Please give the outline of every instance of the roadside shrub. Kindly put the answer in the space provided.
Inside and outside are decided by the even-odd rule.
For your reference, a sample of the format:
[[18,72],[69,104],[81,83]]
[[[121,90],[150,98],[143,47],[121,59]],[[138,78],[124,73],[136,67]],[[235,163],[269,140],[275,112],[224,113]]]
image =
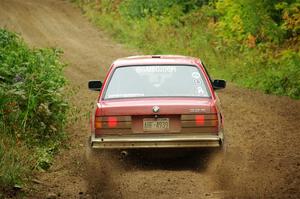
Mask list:
[[65,84],[65,80],[62,74],[63,64],[58,60],[62,52],[56,49],[29,49],[18,36],[5,30],[1,29],[0,32],[0,62],[1,66],[0,71],[1,82],[0,87],[1,103],[0,101],[1,117],[4,127],[7,132],[23,139],[29,139],[37,143],[50,138],[61,132],[66,119],[65,115],[67,107],[63,94],[63,87]]
[[179,16],[184,14],[182,13],[187,13],[203,5],[208,4],[209,0],[163,0],[165,1],[157,0],[146,1],[138,0],[125,0],[120,3],[119,10],[122,16],[124,17],[128,17],[134,19],[138,19],[150,16],[163,16],[167,15],[170,10],[170,8],[172,8],[176,7],[177,9],[177,15],[172,15],[175,16]]
[[287,95],[293,98],[300,98],[298,80],[300,68],[299,55],[299,5],[298,0],[292,0],[281,2],[274,0],[261,1],[257,0],[216,0],[212,1],[200,0],[180,1],[182,0],[152,1],[126,0],[122,1],[94,0],[76,0],[88,17],[95,23],[120,41],[149,54],[179,54],[200,57],[212,75],[219,78],[224,78],[243,86],[262,90],[266,92],[281,95]]
[[282,29],[287,31],[289,37],[294,37],[296,41],[297,39],[299,42],[300,38],[300,1],[295,0],[297,1],[289,3],[285,2],[281,2],[277,4],[276,5],[276,9],[280,11],[281,11],[282,15],[283,23],[282,21],[281,27]]
[[[17,142],[14,138],[8,137],[2,137],[0,140],[0,192],[4,191],[12,187],[17,186],[22,186],[23,181],[30,172],[30,165],[33,165],[33,161],[30,157],[31,157],[30,150],[25,146],[21,144],[23,143]],[[1,194],[0,197],[1,199]]]
[[238,42],[242,43],[250,39],[255,39],[255,42],[262,42],[269,41],[278,43],[282,40],[283,32],[272,18],[271,14],[272,8],[269,6],[277,2],[273,0],[260,1],[254,0],[225,0],[223,1],[217,1],[216,6],[216,10],[219,14],[219,19],[217,23],[218,31],[219,36],[223,38],[225,41],[232,42]]
[[30,49],[19,36],[4,29],[0,29],[0,130],[0,158],[1,162],[0,167],[0,186],[10,187],[14,184],[20,184],[28,173],[23,171],[29,171],[35,168],[39,168],[41,162],[39,157],[41,156],[37,149],[43,149],[44,154],[54,155],[47,150],[54,146],[58,147],[64,135],[64,127],[66,120],[66,114],[68,109],[68,105],[64,96],[64,88],[66,81],[63,75],[63,69],[65,65],[60,61],[62,51],[54,48],[34,49]]
[[273,93],[281,95],[285,95],[286,94],[294,98],[300,98],[300,60],[300,53],[295,52],[291,50],[286,50],[281,52],[277,59],[270,59],[268,64],[268,68],[265,72],[265,80],[261,81],[261,85],[262,89],[269,93]]

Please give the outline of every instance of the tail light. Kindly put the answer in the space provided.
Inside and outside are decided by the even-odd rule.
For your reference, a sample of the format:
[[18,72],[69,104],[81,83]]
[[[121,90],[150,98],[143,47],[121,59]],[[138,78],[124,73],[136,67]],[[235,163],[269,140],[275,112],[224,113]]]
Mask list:
[[218,125],[218,118],[216,113],[212,114],[200,115],[195,115],[195,120],[194,118],[196,125],[197,126],[204,126],[217,127]]
[[205,121],[204,115],[196,115],[195,118],[196,125],[199,126],[204,125],[204,121]]
[[199,114],[195,115],[189,114],[191,115],[181,115],[181,122],[182,132],[187,133],[193,132],[198,133],[214,133],[212,134],[218,133],[219,129],[219,119],[217,113],[205,113],[203,114]]
[[115,117],[108,117],[108,127],[113,128],[117,126],[118,122],[117,118]]
[[114,116],[102,117],[96,116],[94,125],[95,129],[102,129],[117,128],[121,128],[125,126],[129,126],[131,123],[131,117],[129,116]]
[[102,118],[100,117],[95,117],[95,129],[103,128],[102,127]]

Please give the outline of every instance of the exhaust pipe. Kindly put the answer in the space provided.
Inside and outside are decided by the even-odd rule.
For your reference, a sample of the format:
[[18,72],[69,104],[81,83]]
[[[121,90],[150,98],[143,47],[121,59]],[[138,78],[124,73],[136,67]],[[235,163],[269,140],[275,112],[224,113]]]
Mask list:
[[124,158],[128,156],[128,152],[124,150],[122,151],[121,152],[121,156]]

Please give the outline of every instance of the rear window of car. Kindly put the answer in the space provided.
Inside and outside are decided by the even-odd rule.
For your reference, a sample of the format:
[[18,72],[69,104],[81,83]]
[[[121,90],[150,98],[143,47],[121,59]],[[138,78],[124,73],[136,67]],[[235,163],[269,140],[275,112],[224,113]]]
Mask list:
[[104,95],[104,99],[129,98],[161,97],[211,97],[204,77],[200,70],[196,66],[188,65],[146,65],[142,66],[125,66],[116,68],[111,76]]

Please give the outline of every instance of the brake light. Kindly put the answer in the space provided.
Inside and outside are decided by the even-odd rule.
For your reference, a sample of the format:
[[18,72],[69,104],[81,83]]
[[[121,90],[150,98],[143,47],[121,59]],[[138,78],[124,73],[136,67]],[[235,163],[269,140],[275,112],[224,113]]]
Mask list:
[[197,115],[195,116],[196,124],[196,125],[200,125],[198,126],[203,125],[204,125],[204,120],[205,122],[204,115]]
[[213,114],[211,115],[195,115],[195,122],[197,126],[218,126],[218,119],[217,114]]
[[106,116],[100,117],[102,116],[96,116],[94,121],[94,125],[95,129],[108,129],[113,128],[124,127],[131,126],[131,117],[129,116]]
[[108,117],[108,127],[113,128],[117,126],[118,121],[116,117]]

